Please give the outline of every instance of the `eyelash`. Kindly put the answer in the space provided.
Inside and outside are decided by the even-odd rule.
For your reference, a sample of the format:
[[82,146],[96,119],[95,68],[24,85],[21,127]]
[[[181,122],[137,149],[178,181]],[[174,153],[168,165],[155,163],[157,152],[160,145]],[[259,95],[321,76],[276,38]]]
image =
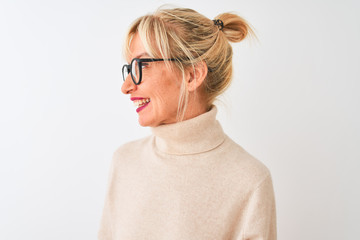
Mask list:
[[140,65],[142,65],[142,69],[144,69],[144,68],[149,66],[149,63],[144,62]]

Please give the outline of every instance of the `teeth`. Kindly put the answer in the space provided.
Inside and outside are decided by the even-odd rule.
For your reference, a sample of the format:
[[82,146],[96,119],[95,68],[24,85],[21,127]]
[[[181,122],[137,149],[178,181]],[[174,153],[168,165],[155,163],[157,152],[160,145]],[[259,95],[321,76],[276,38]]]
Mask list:
[[150,100],[148,97],[147,99],[135,100],[134,102],[134,106],[139,107],[144,105],[149,102],[150,102]]

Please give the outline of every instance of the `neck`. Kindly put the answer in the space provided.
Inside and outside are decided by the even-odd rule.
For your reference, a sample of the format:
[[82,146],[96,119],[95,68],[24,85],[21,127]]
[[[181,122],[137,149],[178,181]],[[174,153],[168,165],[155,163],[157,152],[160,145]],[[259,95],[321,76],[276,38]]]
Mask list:
[[196,91],[194,92],[190,92],[188,98],[188,102],[184,116],[181,120],[182,121],[188,120],[196,117],[209,111],[212,107],[213,106],[207,106],[205,99],[205,97],[201,93],[200,91]]

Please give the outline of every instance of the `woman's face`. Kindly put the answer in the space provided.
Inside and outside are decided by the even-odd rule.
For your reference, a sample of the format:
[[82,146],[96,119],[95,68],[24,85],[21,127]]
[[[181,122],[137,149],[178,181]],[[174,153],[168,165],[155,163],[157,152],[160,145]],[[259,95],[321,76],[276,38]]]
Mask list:
[[[130,95],[130,100],[134,102],[139,118],[140,125],[154,127],[164,124],[175,123],[176,121],[178,103],[182,78],[181,72],[177,70],[172,71],[166,67],[165,62],[161,61],[157,62],[150,62],[143,65],[142,72],[142,79],[140,85],[135,85],[132,80],[130,73],[127,77],[121,88],[122,92]],[[133,58],[151,58],[145,49],[138,34],[135,34],[131,42],[130,47],[131,54],[127,60],[130,63]],[[167,63],[173,64],[171,61]]]

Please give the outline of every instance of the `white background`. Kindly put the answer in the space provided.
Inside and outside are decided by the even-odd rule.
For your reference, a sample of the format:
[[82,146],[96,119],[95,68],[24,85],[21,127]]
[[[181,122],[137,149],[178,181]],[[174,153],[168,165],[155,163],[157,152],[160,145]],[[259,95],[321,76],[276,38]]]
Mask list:
[[96,239],[104,199],[109,167],[113,151],[123,143],[148,135],[151,130],[138,126],[135,109],[127,96],[120,94],[122,63],[121,47],[127,27],[136,18],[154,10],[162,4],[169,3],[192,8],[212,19],[221,12],[234,11],[249,21],[255,28],[260,42],[234,43],[234,77],[232,86],[217,105],[219,109],[218,118],[227,134],[253,155],[266,164],[272,173],[277,203],[278,225],[278,239],[313,240],[357,239],[359,235],[360,211],[359,203],[360,119],[360,3],[354,0],[272,0],[207,0],[202,3],[191,0],[181,1],[159,1],[139,0],[135,1],[85,0],[40,1],[0,0],[0,230],[0,239],[69,240]]

